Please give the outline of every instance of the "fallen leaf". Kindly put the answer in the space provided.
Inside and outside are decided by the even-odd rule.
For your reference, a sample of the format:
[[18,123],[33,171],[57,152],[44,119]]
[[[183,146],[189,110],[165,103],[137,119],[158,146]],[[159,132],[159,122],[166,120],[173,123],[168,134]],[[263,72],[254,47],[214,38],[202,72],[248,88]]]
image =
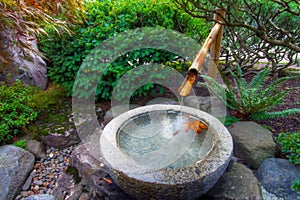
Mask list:
[[111,180],[107,178],[103,178],[104,181],[111,185],[113,183],[112,180]]

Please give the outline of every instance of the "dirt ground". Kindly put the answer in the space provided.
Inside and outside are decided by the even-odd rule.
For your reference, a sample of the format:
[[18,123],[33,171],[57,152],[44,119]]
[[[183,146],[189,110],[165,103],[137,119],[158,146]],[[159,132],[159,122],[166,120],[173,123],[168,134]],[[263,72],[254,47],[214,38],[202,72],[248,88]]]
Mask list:
[[[298,115],[291,115],[287,117],[283,117],[272,119],[267,120],[257,121],[258,123],[269,127],[273,133],[275,135],[276,135],[281,132],[293,132],[300,131],[300,114],[296,114]],[[287,95],[284,100],[282,104],[275,107],[273,111],[279,111],[292,108],[300,108],[300,78],[297,78],[290,80],[283,85],[281,89],[283,90],[291,88],[295,88],[298,87],[298,88]]]

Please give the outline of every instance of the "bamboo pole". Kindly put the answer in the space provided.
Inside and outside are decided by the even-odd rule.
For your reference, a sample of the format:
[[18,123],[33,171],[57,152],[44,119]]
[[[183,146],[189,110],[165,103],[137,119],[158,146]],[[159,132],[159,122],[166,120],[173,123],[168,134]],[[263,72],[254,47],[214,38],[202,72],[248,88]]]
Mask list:
[[[187,96],[192,88],[193,85],[197,78],[199,72],[203,65],[208,52],[209,51],[211,46],[219,35],[220,38],[218,39],[222,39],[222,34],[218,34],[219,32],[222,28],[222,24],[220,23],[215,23],[210,33],[206,39],[202,47],[198,53],[187,73],[185,79],[181,85],[178,90],[179,95],[182,96]],[[221,41],[220,41],[214,46],[218,47],[216,50],[219,48],[220,50]],[[217,8],[217,12],[222,9],[218,9]],[[222,12],[224,12],[224,16],[225,16],[225,12],[222,10]],[[221,23],[221,20],[217,20],[220,21]],[[219,43],[219,47],[218,46]]]
[[[218,68],[220,55],[222,39],[223,31],[223,26],[222,26],[219,31],[214,42],[213,43],[210,48],[210,58],[208,70],[208,75],[216,80]],[[214,20],[215,20],[219,22],[224,22],[224,20],[226,12],[223,10],[218,8],[217,10],[216,8],[216,13],[214,16]]]

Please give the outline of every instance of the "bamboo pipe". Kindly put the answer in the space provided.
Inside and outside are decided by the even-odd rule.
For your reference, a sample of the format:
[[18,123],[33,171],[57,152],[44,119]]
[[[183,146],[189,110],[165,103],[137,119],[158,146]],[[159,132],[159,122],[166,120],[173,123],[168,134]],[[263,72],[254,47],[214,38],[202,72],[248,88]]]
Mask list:
[[[198,53],[187,73],[186,77],[181,85],[178,90],[179,95],[183,97],[188,95],[189,94],[192,87],[197,78],[199,72],[203,65],[208,52],[211,46],[215,40],[218,35],[218,34],[222,27],[222,24],[216,22],[204,43],[201,49]],[[216,11],[218,12],[222,9],[218,9]],[[225,16],[225,12],[223,11],[224,12],[224,16]],[[222,21],[224,20],[219,20]]]

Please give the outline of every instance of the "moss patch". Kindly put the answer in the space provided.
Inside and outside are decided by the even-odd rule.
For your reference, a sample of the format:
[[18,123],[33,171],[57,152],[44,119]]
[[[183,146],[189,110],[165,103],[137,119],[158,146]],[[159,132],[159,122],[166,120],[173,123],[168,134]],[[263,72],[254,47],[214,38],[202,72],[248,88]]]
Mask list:
[[25,134],[25,138],[39,139],[40,136],[47,135],[51,133],[62,134],[67,130],[71,128],[75,128],[75,123],[71,120],[72,106],[71,98],[65,96],[65,94],[61,94],[59,95],[55,93],[55,95],[51,96],[51,100],[44,108],[39,111],[37,119],[31,125],[26,127],[23,131]]
[[76,184],[78,184],[81,180],[81,176],[80,178],[78,170],[74,167],[72,166],[68,166],[66,169],[66,173],[72,175],[73,178]]

